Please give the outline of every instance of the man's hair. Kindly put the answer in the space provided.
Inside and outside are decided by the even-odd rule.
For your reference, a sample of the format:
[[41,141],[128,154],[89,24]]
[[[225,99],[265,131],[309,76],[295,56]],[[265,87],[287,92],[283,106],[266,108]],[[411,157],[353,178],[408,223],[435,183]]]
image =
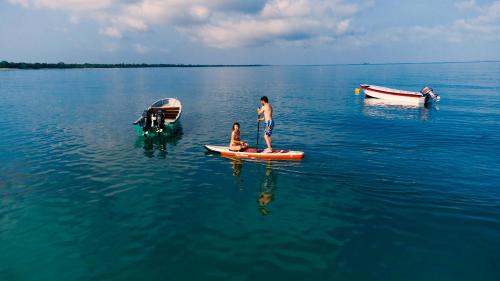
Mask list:
[[268,99],[267,96],[262,96],[260,99],[260,100],[266,102],[264,103],[268,103]]
[[237,122],[236,122],[232,124],[232,130],[234,130],[234,126],[237,125],[239,129],[240,128],[241,128],[240,124]]

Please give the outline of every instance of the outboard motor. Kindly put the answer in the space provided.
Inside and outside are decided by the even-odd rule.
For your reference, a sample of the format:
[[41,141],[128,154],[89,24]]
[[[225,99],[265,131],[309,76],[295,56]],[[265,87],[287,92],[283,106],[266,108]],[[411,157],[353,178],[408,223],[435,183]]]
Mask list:
[[144,110],[144,111],[142,115],[142,123],[141,125],[143,129],[144,135],[147,135],[150,129],[152,124],[151,115],[148,111],[149,110]]
[[163,131],[165,128],[165,115],[161,110],[157,112],[155,118],[156,116],[157,128],[157,132],[163,132]]
[[142,129],[145,125],[147,113],[146,109],[137,120],[132,123],[135,125],[139,125]]
[[425,102],[428,103],[429,99],[431,99],[436,102],[438,102],[440,99],[439,95],[435,94],[433,91],[433,89],[427,86],[420,91],[420,92],[425,98]]

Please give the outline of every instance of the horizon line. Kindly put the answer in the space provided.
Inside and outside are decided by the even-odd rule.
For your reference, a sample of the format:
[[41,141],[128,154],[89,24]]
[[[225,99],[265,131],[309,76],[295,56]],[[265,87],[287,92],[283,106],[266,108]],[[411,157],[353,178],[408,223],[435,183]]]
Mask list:
[[[87,62],[83,63],[73,63],[59,62],[55,63],[41,62],[11,62],[3,60],[0,63],[0,69],[24,69],[19,66],[24,65],[28,67],[25,69],[35,69],[60,68],[64,69],[79,68],[133,68],[178,67],[252,67],[275,66],[355,66],[384,65],[398,65],[441,64],[456,64],[479,63],[500,63],[500,60],[478,60],[456,61],[437,61],[415,62],[374,62],[352,63],[339,63],[317,64],[197,64],[175,63],[127,63],[123,62],[117,63],[91,63]],[[18,66],[18,67],[1,67],[6,64]]]
[[473,63],[499,63],[500,61],[500,60],[469,60],[465,61],[436,61],[414,62],[375,62],[353,63],[342,63],[320,64],[281,64],[283,65],[278,64],[275,66],[325,66],[348,65],[390,65],[413,64],[450,64]]

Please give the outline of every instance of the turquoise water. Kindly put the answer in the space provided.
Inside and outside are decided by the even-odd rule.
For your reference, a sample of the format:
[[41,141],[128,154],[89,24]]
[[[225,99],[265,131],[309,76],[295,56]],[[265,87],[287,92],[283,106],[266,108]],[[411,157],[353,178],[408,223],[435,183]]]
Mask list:
[[[0,71],[0,280],[500,280],[500,63],[395,65],[224,68],[191,68]],[[256,126],[255,113],[260,95],[267,95],[275,109],[274,147],[305,151],[305,160],[298,162],[241,162],[205,154],[202,144],[228,144],[232,121],[241,122],[243,139],[255,144]],[[162,97],[178,97],[183,103],[182,134],[148,141],[136,136],[132,123],[147,106]],[[354,95],[354,88],[361,83],[370,83],[411,90],[430,85],[443,97],[438,105],[428,108],[411,108],[365,103],[363,97]]]

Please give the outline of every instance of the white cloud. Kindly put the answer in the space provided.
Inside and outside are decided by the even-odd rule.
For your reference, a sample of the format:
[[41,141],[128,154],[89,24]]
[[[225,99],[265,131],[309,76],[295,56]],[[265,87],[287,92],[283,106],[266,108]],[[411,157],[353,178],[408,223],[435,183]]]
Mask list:
[[15,4],[20,5],[26,8],[29,7],[54,9],[74,11],[84,11],[101,10],[105,8],[109,7],[113,4],[113,0],[8,0],[11,4]]
[[500,40],[500,1],[497,0],[489,5],[480,6],[474,1],[464,1],[456,4],[456,8],[467,10],[467,16],[461,19],[457,19],[447,24],[429,26],[419,25],[404,28],[398,27],[389,28],[368,34],[362,38],[367,45],[384,44],[390,44],[394,42],[406,42],[410,44],[422,44],[422,42],[427,42],[442,41],[453,44],[457,44],[469,41],[474,41],[478,40],[485,41],[493,41]]
[[165,54],[170,52],[171,51],[167,48],[158,48],[158,52],[163,53]]
[[118,29],[121,27],[139,31],[143,31],[148,29],[148,25],[146,24],[145,20],[135,17],[127,16],[120,16],[115,19],[112,20],[114,26]]
[[354,28],[356,16],[365,8],[376,3],[372,0],[359,0],[354,3],[346,0],[263,0],[245,1],[223,0],[129,0],[125,1],[111,0],[7,0],[12,4],[34,8],[58,9],[68,12],[71,23],[77,23],[84,19],[94,19],[99,27],[98,32],[104,36],[116,39],[153,29],[157,26],[169,26],[192,39],[211,47],[220,48],[242,47],[272,44],[291,44],[295,45],[314,44],[330,44],[341,41],[356,42],[355,37],[362,38],[363,46],[374,44],[389,44],[393,42],[422,42],[426,40],[439,40],[454,44],[470,40],[500,40],[500,0],[481,5],[475,0],[463,0],[455,4],[458,19],[451,22],[438,25],[426,25],[424,21],[419,25],[408,27],[388,27],[377,30],[371,30],[366,27],[370,32],[360,33],[358,28]]
[[29,7],[29,0],[8,0],[8,2],[14,5],[19,5],[26,8]]
[[500,1],[494,1],[491,5],[483,7],[479,7],[480,11],[479,15],[475,17],[468,19],[463,19],[455,21],[455,27],[461,30],[469,36],[466,37],[477,37],[488,40],[496,40],[500,39]]
[[79,17],[75,15],[71,15],[69,18],[70,23],[74,24],[78,24],[80,22],[80,18]]
[[149,50],[149,48],[139,43],[138,43],[134,45],[134,50],[139,54],[144,54],[148,52]]
[[468,0],[464,1],[458,2],[454,4],[457,9],[463,11],[469,11],[478,9],[478,7],[475,0]]
[[200,19],[198,20],[203,21],[207,20],[210,15],[210,11],[206,7],[202,6],[194,6],[190,8],[190,12],[189,12],[192,17],[195,18]]
[[[99,33],[114,38],[122,38],[125,33],[130,33],[146,31],[157,25],[170,25],[180,32],[189,35],[192,39],[200,41],[209,46],[221,48],[230,47],[250,46],[260,44],[270,44],[282,42],[330,42],[350,31],[353,17],[359,10],[358,4],[349,4],[344,0],[266,0],[244,1],[222,0],[141,0],[121,2],[114,0],[9,0],[10,2],[28,7],[55,9],[70,11],[75,18],[88,17],[95,19],[100,26]],[[365,0],[370,4],[371,0]],[[72,19],[71,22],[79,22]]]
[[121,38],[122,36],[122,35],[121,31],[114,27],[108,27],[100,29],[99,33],[105,35],[106,35],[113,38]]
[[191,34],[194,39],[199,40],[209,46],[221,48],[258,45],[282,42],[325,42],[327,38],[333,39],[349,31],[352,16],[358,11],[357,5],[346,4],[342,1],[273,0],[266,3],[261,11],[255,14],[241,14],[230,16],[215,14],[212,19],[204,24],[179,29]]
[[104,51],[109,52],[111,53],[116,51],[119,47],[115,42],[105,42],[103,45],[103,47]]

